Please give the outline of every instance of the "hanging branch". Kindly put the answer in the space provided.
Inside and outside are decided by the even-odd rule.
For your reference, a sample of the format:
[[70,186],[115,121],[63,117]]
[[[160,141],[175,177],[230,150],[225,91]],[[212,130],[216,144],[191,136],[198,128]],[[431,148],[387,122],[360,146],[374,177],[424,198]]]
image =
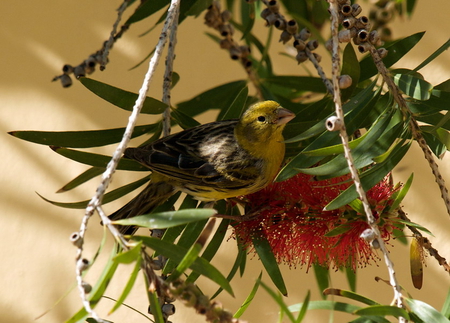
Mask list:
[[[360,180],[358,172],[354,164],[350,148],[344,120],[344,117],[340,95],[339,82],[340,65],[338,27],[339,27],[339,6],[336,0],[328,0],[330,6],[332,42],[332,74],[333,90],[336,113],[336,117],[327,120],[327,129],[334,131],[338,130],[342,141],[345,157],[347,161],[349,169],[358,194],[361,200],[367,217],[367,221],[371,228],[363,232],[362,237],[370,241],[373,247],[381,249],[383,253],[385,261],[390,277],[390,283],[394,290],[394,298],[398,307],[402,308],[403,304],[401,288],[396,279],[394,267],[384,243],[383,239],[381,239],[380,233]],[[403,317],[399,317],[399,322],[406,322]],[[339,1],[345,3],[348,1]]]
[[89,314],[99,322],[104,322],[91,307],[87,295],[86,283],[83,281],[82,274],[89,266],[89,261],[82,257],[83,249],[83,244],[88,222],[95,211],[98,212],[104,225],[106,225],[116,239],[124,248],[128,248],[128,243],[114,226],[104,212],[101,206],[103,197],[107,188],[111,182],[112,176],[116,169],[120,159],[131,138],[137,119],[142,108],[152,79],[162,54],[163,49],[167,40],[167,31],[174,22],[176,9],[179,7],[180,0],[172,0],[168,12],[160,37],[153,56],[150,61],[148,70],[145,76],[131,115],[130,115],[127,126],[122,139],[115,151],[102,176],[102,180],[96,191],[96,193],[88,204],[78,233],[72,235],[74,243],[77,247],[76,262],[76,277],[78,286],[84,307]]

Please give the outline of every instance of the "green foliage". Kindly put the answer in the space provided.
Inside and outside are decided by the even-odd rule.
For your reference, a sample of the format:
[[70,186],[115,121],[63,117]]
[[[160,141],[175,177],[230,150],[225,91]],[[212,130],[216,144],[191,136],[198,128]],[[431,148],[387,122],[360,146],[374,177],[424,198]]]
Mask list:
[[[233,12],[240,6],[240,21],[232,20],[233,26],[241,32],[241,38],[254,52],[249,59],[253,64],[252,79],[240,79],[214,86],[207,83],[201,93],[193,94],[191,99],[177,103],[171,108],[171,123],[186,129],[199,124],[195,117],[209,111],[218,112],[217,120],[238,118],[249,105],[261,99],[274,99],[298,115],[286,128],[285,135],[287,145],[286,162],[277,177],[277,181],[284,181],[300,173],[313,175],[319,181],[349,174],[343,146],[338,133],[326,131],[325,120],[334,114],[334,104],[321,77],[300,74],[302,70],[294,64],[290,75],[278,75],[271,63],[279,57],[269,54],[270,39],[277,30],[269,29],[265,40],[259,40],[252,28],[263,21],[258,17],[264,6],[259,3],[227,0],[227,8]],[[398,68],[390,70],[394,81],[407,100],[409,114],[405,115],[386,90],[371,56],[367,55],[359,61],[352,44],[345,45],[342,59],[342,73],[351,76],[353,84],[342,92],[343,107],[354,163],[359,172],[364,190],[368,190],[384,179],[404,157],[412,143],[411,117],[421,122],[421,130],[428,145],[437,157],[450,148],[450,115],[447,110],[450,105],[450,80],[437,85],[432,84],[416,71],[429,64],[450,46],[449,40],[413,70]],[[207,277],[219,286],[214,299],[224,290],[233,295],[232,282],[237,272],[244,276],[248,249],[236,239],[238,251],[226,277],[210,263],[226,239],[233,216],[240,217],[239,207],[227,207],[223,201],[216,205],[220,215],[230,216],[221,221],[205,248],[197,242],[210,217],[217,215],[215,210],[198,208],[198,202],[187,196],[176,211],[172,210],[180,195],[178,194],[156,209],[153,213],[116,221],[120,225],[134,225],[154,229],[166,229],[162,239],[140,236],[133,237],[134,247],[122,252],[116,246],[89,296],[90,307],[96,307],[120,264],[132,264],[133,268],[122,292],[110,312],[122,305],[135,283],[142,264],[142,251],[145,247],[168,259],[162,272],[169,276],[168,281],[183,278],[188,283],[195,283],[200,276]],[[274,291],[262,281],[262,273],[235,316],[239,318],[252,302],[260,286],[267,292],[280,308],[280,316],[296,323],[303,321],[307,311],[315,309],[339,311],[358,316],[353,322],[387,322],[386,316],[402,317],[418,322],[448,322],[450,303],[448,297],[442,314],[422,301],[406,298],[406,309],[381,304],[356,293],[356,273],[348,268],[344,268],[351,291],[328,289],[330,285],[329,268],[314,265],[314,272],[320,291],[342,297],[344,302],[326,300],[314,301],[308,291],[303,302],[289,306],[285,303],[288,290],[277,260],[269,243],[263,236],[256,236],[252,242],[264,270],[278,291]],[[104,172],[112,157],[82,150],[117,143],[122,139],[124,128],[98,130],[54,132],[44,131],[13,131],[8,133],[20,139],[47,146],[61,156],[89,166],[84,172],[62,187],[59,192],[70,191]],[[282,0],[282,10],[297,21],[300,26],[310,28],[314,38],[321,40],[329,35],[322,29],[329,19],[326,1],[306,0]],[[139,95],[90,78],[80,78],[80,83],[89,91],[120,109],[130,111]],[[386,44],[388,54],[382,61],[390,68],[404,57],[416,46],[420,46],[423,31]],[[166,14],[161,9],[168,7],[168,0],[152,0],[143,2],[127,20],[126,24],[135,24],[158,14],[158,25]],[[355,212],[363,213],[363,207],[353,184],[326,206],[326,210],[335,210],[348,205]],[[211,0],[181,0],[180,22],[190,16],[198,16],[211,4]],[[162,123],[158,121],[154,123],[135,127],[132,137],[150,136],[142,144],[156,140],[161,135]],[[132,191],[151,180],[148,175],[139,180],[107,193],[102,202],[107,203]],[[158,99],[146,97],[142,114],[159,115],[168,107]],[[395,212],[405,197],[412,183],[412,176],[396,194],[388,211]],[[122,158],[116,169],[141,172],[149,170],[135,161]],[[165,322],[155,293],[151,293],[150,300],[156,322]],[[67,203],[57,202],[41,197],[48,202],[64,208],[85,208],[89,200]],[[416,0],[398,1],[400,13],[412,14]],[[326,236],[331,237],[346,233],[350,227],[344,224],[329,231]],[[66,322],[81,322],[87,318],[87,312],[83,308]],[[432,233],[421,225],[404,220],[396,220],[402,226],[412,226],[427,234]],[[221,39],[217,34],[209,33],[215,47]],[[348,304],[346,300],[356,301],[363,306]],[[193,76],[182,75],[185,80]],[[228,59],[226,52],[221,59]]]

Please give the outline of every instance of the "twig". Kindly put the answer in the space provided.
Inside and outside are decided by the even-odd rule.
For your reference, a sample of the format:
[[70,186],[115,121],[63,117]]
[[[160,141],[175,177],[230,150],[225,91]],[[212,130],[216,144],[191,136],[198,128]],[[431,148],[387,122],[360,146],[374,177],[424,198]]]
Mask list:
[[166,67],[163,82],[163,93],[162,102],[168,105],[168,106],[163,113],[163,136],[168,136],[171,130],[170,125],[171,101],[171,92],[173,69],[173,63],[175,56],[175,49],[177,41],[177,34],[179,11],[176,7],[174,22],[170,28],[170,38],[168,48],[168,52],[166,60]]
[[381,58],[379,51],[371,43],[368,48],[379,72],[382,76],[399,107],[405,118],[409,118],[409,123],[413,138],[416,140],[424,154],[425,158],[428,162],[440,190],[442,199],[443,199],[448,213],[450,216],[450,199],[446,185],[444,180],[433,157],[432,153],[427,144],[421,132],[419,125],[408,108],[404,98],[390,76],[388,71]]
[[167,32],[175,18],[175,9],[179,7],[180,0],[172,0],[168,12],[160,37],[153,56],[150,61],[148,70],[145,76],[131,115],[130,116],[122,139],[115,151],[102,176],[102,180],[86,209],[78,234],[78,239],[76,259],[76,279],[83,305],[88,313],[99,322],[106,322],[100,319],[90,305],[85,288],[85,284],[82,278],[82,272],[88,268],[88,262],[82,258],[83,248],[83,244],[88,222],[96,209],[104,222],[108,227],[115,238],[122,244],[126,246],[126,242],[120,234],[114,227],[104,213],[101,207],[103,197],[107,188],[111,182],[112,176],[116,169],[119,161],[123,153],[129,142],[138,117],[144,103],[152,79],[162,54],[163,49],[167,40]]
[[[386,249],[383,239],[381,239],[379,230],[374,217],[361,182],[356,168],[353,162],[353,159],[349,145],[344,119],[340,94],[339,81],[340,65],[338,32],[339,22],[338,5],[335,0],[328,0],[330,6],[332,42],[332,76],[334,100],[335,104],[337,120],[340,122],[339,133],[343,144],[344,152],[352,178],[355,184],[356,189],[361,200],[367,217],[367,221],[374,235],[372,243],[374,247],[379,246],[384,256],[385,262],[387,266],[390,278],[390,283],[394,290],[396,305],[401,308],[403,307],[401,288],[397,281],[393,264]],[[406,322],[404,318],[400,317],[398,322]],[[373,244],[376,240],[377,244]]]

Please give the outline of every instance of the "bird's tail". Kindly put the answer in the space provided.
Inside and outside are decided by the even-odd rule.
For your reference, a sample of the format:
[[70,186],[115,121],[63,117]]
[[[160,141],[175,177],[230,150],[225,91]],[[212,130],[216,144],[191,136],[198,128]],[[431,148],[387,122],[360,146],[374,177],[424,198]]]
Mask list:
[[[163,203],[175,193],[173,186],[164,181],[151,181],[145,189],[129,202],[121,208],[108,217],[113,221],[151,213],[155,208]],[[119,231],[123,234],[132,234],[138,229],[134,226],[120,226]]]

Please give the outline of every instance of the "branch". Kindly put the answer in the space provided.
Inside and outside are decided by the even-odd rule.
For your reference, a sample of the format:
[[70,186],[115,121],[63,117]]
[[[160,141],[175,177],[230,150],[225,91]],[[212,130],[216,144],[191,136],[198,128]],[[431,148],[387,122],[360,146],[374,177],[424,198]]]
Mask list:
[[82,275],[89,265],[89,261],[82,257],[83,249],[83,244],[88,222],[96,209],[99,214],[104,225],[106,225],[114,236],[123,247],[127,248],[128,244],[113,225],[101,208],[102,200],[106,190],[110,183],[119,161],[123,153],[129,142],[138,117],[145,101],[149,86],[161,57],[163,49],[167,40],[167,31],[172,25],[175,19],[180,0],[172,0],[168,12],[160,37],[153,56],[150,61],[148,70],[145,76],[131,115],[130,116],[122,139],[115,151],[102,176],[102,180],[86,209],[79,231],[77,234],[76,275],[77,283],[83,305],[88,313],[90,315],[99,322],[104,322],[92,308],[87,297],[87,293],[85,288],[86,284],[83,280]]
[[[372,246],[380,248],[383,253],[385,261],[390,277],[390,283],[394,290],[394,295],[397,306],[401,308],[403,307],[401,288],[396,279],[394,267],[384,243],[380,236],[380,233],[361,182],[359,176],[358,172],[353,162],[353,158],[350,150],[348,138],[346,130],[340,94],[339,81],[340,66],[338,29],[339,25],[339,7],[336,0],[328,0],[330,6],[332,42],[332,72],[333,92],[336,112],[336,116],[331,123],[332,126],[338,125],[331,128],[327,121],[327,128],[334,130],[338,130],[343,144],[344,152],[352,178],[355,184],[356,189],[361,200],[367,217],[367,221],[371,228],[368,236],[362,236],[372,241]],[[404,318],[400,317],[398,322],[405,322]]]

